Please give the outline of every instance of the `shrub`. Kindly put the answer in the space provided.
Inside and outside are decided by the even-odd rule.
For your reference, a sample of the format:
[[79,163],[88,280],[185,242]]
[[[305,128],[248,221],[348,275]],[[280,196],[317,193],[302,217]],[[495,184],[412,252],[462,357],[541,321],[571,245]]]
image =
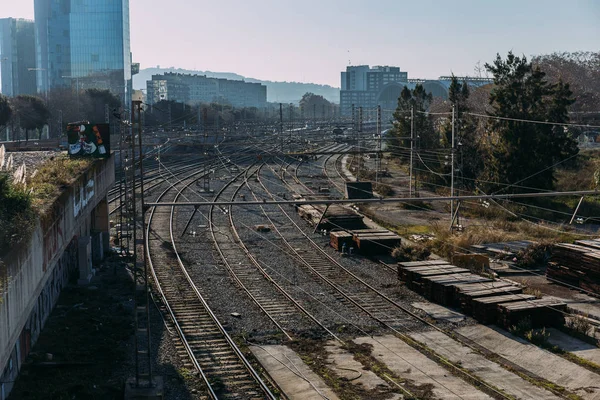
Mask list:
[[418,245],[409,246],[407,245],[403,245],[393,249],[391,254],[396,260],[400,262],[413,261],[424,260],[428,258],[431,253],[426,247]]
[[518,252],[516,256],[517,261],[516,262],[517,266],[524,268],[533,268],[543,266],[545,266],[549,259],[550,259],[552,247],[552,243],[545,241],[547,242],[535,243],[530,245],[526,248]]
[[5,256],[14,247],[28,240],[33,230],[35,219],[35,213],[33,212],[31,196],[22,188],[13,185],[7,173],[0,173],[0,257]]
[[394,192],[390,185],[385,184],[381,183],[379,183],[375,185],[375,191],[380,195],[385,197],[388,196],[392,195]]
[[584,335],[588,335],[592,328],[591,323],[587,319],[582,316],[575,315],[567,319],[566,323],[566,327],[576,332]]

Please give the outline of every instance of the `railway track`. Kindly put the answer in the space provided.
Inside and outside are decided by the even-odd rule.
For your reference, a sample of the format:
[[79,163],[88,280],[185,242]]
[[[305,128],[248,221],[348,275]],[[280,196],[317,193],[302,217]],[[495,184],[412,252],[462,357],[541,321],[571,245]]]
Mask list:
[[[156,212],[156,208],[151,208],[147,226],[147,241],[146,245],[150,271],[154,279],[156,287],[186,350],[205,383],[209,397],[215,399],[272,399],[276,398],[267,385],[246,358],[214,314],[194,283],[178,253],[173,233],[174,206],[169,212]],[[170,186],[158,196],[157,201],[177,201],[183,191],[194,183],[197,178],[193,177]],[[181,185],[180,190],[175,187]]]
[[[322,249],[296,222],[282,206],[278,206],[280,215],[285,215],[286,220],[277,224],[275,221],[280,219],[266,213],[264,214],[285,244],[289,253],[293,253],[302,264],[326,284],[339,293],[339,295],[395,334],[417,349],[423,352],[476,386],[482,388],[488,393],[499,399],[511,399],[512,397],[490,385],[486,381],[447,362],[440,356],[428,350],[407,334],[417,332],[427,329],[434,329],[450,336],[454,336],[425,320],[404,306],[398,303],[371,285],[341,264]],[[285,236],[295,236],[299,234],[304,237],[309,246],[299,247],[296,239],[293,244]],[[276,198],[259,177],[259,184],[272,200]]]

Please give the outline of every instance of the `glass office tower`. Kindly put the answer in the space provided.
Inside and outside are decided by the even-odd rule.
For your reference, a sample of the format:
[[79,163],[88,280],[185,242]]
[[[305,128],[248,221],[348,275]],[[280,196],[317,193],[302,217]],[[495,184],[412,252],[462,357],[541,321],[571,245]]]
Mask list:
[[2,94],[7,96],[30,95],[36,94],[36,70],[34,26],[34,21],[22,19],[6,18],[0,20],[0,74],[2,83],[1,88]]
[[35,0],[36,47],[38,67],[38,92],[46,92],[54,87],[69,86],[83,90],[91,88],[107,89],[116,94],[126,105],[131,99],[131,65],[129,15],[129,0]]

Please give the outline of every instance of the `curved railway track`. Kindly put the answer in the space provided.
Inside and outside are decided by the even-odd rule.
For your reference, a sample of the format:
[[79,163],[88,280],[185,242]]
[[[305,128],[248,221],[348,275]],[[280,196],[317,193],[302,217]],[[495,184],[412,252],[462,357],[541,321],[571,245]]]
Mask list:
[[[147,227],[147,241],[146,245],[150,271],[153,277],[158,291],[186,350],[205,383],[210,398],[237,399],[272,399],[276,398],[267,385],[245,357],[214,314],[194,283],[178,253],[173,233],[174,206],[169,213],[159,213],[151,207]],[[157,201],[177,201],[183,191],[194,183],[197,178],[191,178],[172,185],[159,195]],[[182,185],[181,189],[175,190],[178,184]]]
[[[289,252],[293,253],[302,264],[326,284],[339,293],[342,297],[411,345],[444,365],[458,375],[473,383],[495,397],[503,399],[511,399],[512,397],[497,389],[478,377],[448,362],[437,354],[428,350],[416,340],[410,337],[408,333],[417,333],[424,328],[437,330],[447,335],[453,336],[448,332],[427,321],[371,285],[334,259],[301,228],[282,206],[278,206],[281,215],[286,216],[286,222],[277,224],[274,218],[265,213],[266,217],[285,244]],[[310,246],[304,247],[299,247],[296,241],[293,245],[285,238],[293,232],[296,236],[299,232]],[[258,176],[259,186],[275,201],[275,197]]]
[[[234,222],[232,207],[215,212],[216,207],[212,206],[209,214],[211,237],[223,263],[234,280],[246,293],[252,300],[285,335],[289,340],[293,340],[294,320],[289,317],[300,312],[318,326],[334,338],[340,340],[310,313],[284,289],[282,285],[278,284],[261,264],[251,253],[241,239]],[[252,166],[236,177],[240,178],[244,174],[243,182],[237,186],[233,185],[235,179],[229,182],[218,194],[216,198],[223,197],[233,201],[244,185],[248,186],[248,180],[261,169],[264,163],[259,166]]]

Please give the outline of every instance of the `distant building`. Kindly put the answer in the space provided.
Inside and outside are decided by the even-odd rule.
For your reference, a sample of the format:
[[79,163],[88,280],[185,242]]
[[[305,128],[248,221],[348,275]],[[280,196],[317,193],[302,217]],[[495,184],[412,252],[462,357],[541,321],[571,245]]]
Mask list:
[[36,72],[34,22],[30,20],[10,18],[0,19],[0,61],[1,91],[5,96],[31,95],[36,94],[37,90],[36,79]]
[[153,75],[151,80],[147,81],[147,104],[154,104],[162,100],[169,100],[191,104],[214,102],[228,103],[235,107],[266,107],[267,87],[258,83],[249,83],[244,81],[213,78],[209,78],[204,75],[196,75],[173,73],[166,73],[162,75]]
[[408,76],[407,72],[402,72],[399,67],[385,66],[375,66],[371,68],[367,65],[349,66],[341,74],[340,108],[342,115],[351,115],[353,103],[357,109],[359,107],[373,109],[380,105],[384,108],[396,107],[398,96],[395,96],[396,91],[401,91],[403,87],[408,84]]
[[[447,98],[451,77],[445,76],[436,80],[414,79],[408,79],[408,73],[400,71],[400,67],[384,66],[375,66],[371,68],[367,65],[349,66],[341,74],[340,108],[342,116],[352,116],[352,104],[357,111],[360,107],[372,111],[380,105],[386,118],[397,108],[399,95],[405,86],[412,90],[418,84],[422,84],[425,90],[435,96]],[[484,78],[456,77],[461,82],[465,81],[471,86],[480,86],[492,83],[491,79]]]
[[92,88],[109,90],[116,95],[126,104],[130,102],[132,90],[132,66],[130,48],[129,0],[60,0],[34,0],[35,16],[35,28],[38,72],[38,92],[43,93],[56,87],[72,87],[80,90]]

